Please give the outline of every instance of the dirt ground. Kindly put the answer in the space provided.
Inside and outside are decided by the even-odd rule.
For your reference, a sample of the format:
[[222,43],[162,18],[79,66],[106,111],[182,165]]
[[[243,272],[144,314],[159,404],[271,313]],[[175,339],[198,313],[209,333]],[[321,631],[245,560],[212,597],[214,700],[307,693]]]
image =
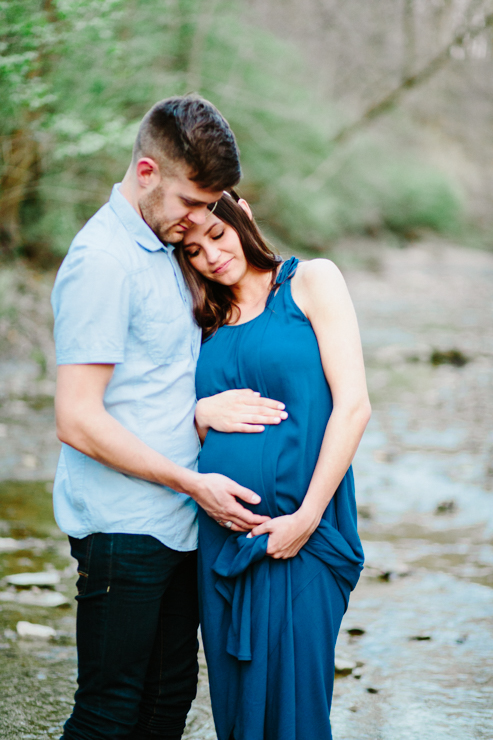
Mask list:
[[[335,740],[490,740],[493,736],[493,446],[493,254],[467,249],[432,238],[401,248],[366,239],[339,244],[332,255],[346,277],[359,316],[374,414],[355,461],[360,528],[368,563],[345,617],[337,647],[338,668],[332,716]],[[65,540],[52,521],[50,492],[59,448],[53,425],[54,362],[49,295],[53,275],[38,275],[22,267],[0,270],[0,579],[0,740],[56,739],[70,710],[75,682],[74,613],[74,572]],[[187,740],[215,740],[203,655],[198,696],[188,719]],[[60,581],[52,588],[20,588],[6,582],[9,574],[41,571],[57,573]],[[20,620],[54,627],[55,635],[47,640],[21,638],[15,628]],[[58,594],[59,606],[45,606],[46,594]]]

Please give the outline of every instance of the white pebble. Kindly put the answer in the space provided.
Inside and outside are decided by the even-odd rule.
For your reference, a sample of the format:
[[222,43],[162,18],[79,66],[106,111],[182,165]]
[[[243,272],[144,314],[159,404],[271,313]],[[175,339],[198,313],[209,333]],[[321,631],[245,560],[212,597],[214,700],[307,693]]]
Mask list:
[[47,572],[43,571],[34,573],[28,572],[11,575],[6,577],[6,580],[9,584],[22,587],[37,586],[53,586],[60,583],[60,577],[59,573],[55,571]]
[[19,621],[16,626],[17,633],[21,637],[28,637],[46,639],[56,636],[56,631],[51,627],[43,625],[32,623],[25,621]]

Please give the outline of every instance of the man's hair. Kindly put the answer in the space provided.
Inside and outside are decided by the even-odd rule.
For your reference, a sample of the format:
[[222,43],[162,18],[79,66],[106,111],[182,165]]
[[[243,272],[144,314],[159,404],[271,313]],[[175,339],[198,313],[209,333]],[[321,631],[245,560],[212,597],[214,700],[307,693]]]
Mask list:
[[141,157],[148,157],[155,160],[164,175],[173,174],[176,165],[186,165],[189,171],[188,177],[202,188],[213,190],[224,190],[237,184],[241,176],[238,148],[232,131],[227,122],[215,107],[208,101],[197,95],[169,97],[155,104],[142,120],[134,145],[132,161],[136,163]]

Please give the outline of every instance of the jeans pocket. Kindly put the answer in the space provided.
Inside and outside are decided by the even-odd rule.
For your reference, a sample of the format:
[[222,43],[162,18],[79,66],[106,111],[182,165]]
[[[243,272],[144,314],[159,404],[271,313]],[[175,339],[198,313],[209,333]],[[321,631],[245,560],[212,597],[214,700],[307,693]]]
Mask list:
[[89,580],[91,553],[94,535],[90,535],[82,539],[69,537],[72,557],[76,559],[78,563],[77,571],[79,576],[76,583],[78,597],[85,594]]
[[77,592],[79,596],[84,594],[87,586],[89,575],[79,569],[78,572],[79,577],[76,583]]

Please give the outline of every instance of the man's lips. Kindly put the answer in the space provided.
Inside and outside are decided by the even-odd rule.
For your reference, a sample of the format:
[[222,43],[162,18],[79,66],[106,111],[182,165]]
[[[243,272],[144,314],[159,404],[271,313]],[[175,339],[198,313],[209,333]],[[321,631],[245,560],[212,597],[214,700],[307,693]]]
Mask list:
[[224,271],[224,270],[230,263],[233,259],[234,258],[230,258],[229,260],[224,263],[214,270],[213,269],[213,274],[218,274]]

